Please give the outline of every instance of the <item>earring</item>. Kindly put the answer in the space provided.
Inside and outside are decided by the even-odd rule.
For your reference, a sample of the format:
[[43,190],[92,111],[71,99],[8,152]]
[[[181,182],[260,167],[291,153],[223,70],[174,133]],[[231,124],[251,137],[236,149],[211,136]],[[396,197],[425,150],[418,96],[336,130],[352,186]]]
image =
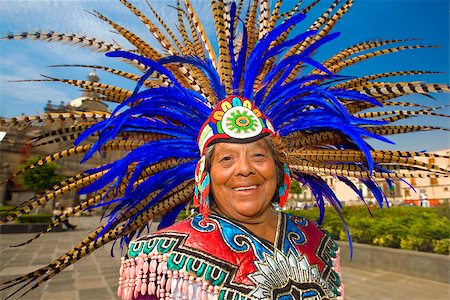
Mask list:
[[289,195],[290,186],[291,180],[290,174],[290,170],[287,164],[285,163],[283,164],[284,170],[284,178],[283,176],[284,182],[282,186],[280,186],[278,196],[279,194],[280,202],[279,204],[281,208],[282,207],[284,206]]
[[195,174],[195,181],[194,202],[194,206],[199,208],[200,212],[205,219],[209,217],[209,207],[210,203],[209,199],[210,183],[210,176],[208,172],[205,172],[205,156],[202,156],[197,164]]

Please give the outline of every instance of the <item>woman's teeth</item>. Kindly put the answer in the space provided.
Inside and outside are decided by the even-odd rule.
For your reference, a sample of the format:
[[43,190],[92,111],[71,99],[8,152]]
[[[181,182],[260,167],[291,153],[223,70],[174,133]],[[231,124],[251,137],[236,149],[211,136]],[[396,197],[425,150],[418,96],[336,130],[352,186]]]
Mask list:
[[254,186],[242,187],[234,188],[235,191],[240,191],[247,190],[256,189],[257,187],[256,185],[252,185]]

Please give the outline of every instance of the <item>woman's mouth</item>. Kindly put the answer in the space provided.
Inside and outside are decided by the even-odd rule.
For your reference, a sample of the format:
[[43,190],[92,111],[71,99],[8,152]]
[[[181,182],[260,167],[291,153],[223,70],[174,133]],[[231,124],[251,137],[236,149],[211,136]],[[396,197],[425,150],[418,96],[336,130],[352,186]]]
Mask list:
[[256,189],[258,187],[255,185],[251,185],[253,186],[237,187],[232,190],[239,191],[243,191]]

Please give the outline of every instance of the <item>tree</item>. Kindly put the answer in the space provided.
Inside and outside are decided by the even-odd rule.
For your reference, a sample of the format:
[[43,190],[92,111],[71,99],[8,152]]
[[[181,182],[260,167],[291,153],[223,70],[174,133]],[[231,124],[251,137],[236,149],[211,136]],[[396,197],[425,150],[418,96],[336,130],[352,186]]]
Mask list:
[[[26,171],[22,174],[18,176],[17,180],[25,189],[35,191],[39,191],[51,188],[54,185],[60,182],[64,177],[58,174],[57,171],[61,168],[58,164],[51,162],[35,167]],[[25,163],[21,165],[21,169],[27,167],[41,159],[40,155],[35,157],[28,159]]]
[[293,194],[301,194],[302,192],[302,188],[299,183],[295,180],[293,180],[291,181],[290,192]]

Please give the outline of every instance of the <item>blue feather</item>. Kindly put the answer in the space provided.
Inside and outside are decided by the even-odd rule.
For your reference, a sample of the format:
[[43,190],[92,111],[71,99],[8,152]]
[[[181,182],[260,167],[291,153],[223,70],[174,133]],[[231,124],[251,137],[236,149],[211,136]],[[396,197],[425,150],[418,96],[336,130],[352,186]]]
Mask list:
[[147,211],[150,207],[162,200],[167,194],[182,183],[188,180],[193,180],[193,176],[195,168],[195,162],[189,162],[178,166],[173,169],[162,171],[149,178],[139,185],[133,190],[118,201],[116,206],[111,213],[108,222],[103,229],[100,235],[108,232],[117,221],[125,221],[121,217],[125,211],[125,213],[129,211],[144,200],[150,194],[157,190],[161,190],[151,201],[130,218],[126,220],[127,222],[124,230],[136,219],[143,213]]
[[[167,174],[161,174],[161,175],[158,181],[152,179],[151,182],[145,182],[137,187],[135,191],[131,194],[130,198],[132,198],[136,204],[131,203],[127,204],[130,209],[147,197],[151,192],[155,191],[161,187],[165,187],[158,193],[159,194],[140,210],[140,212],[134,215],[129,219],[127,221],[127,226],[140,216],[140,214],[146,211],[161,200],[171,191],[182,183],[187,180],[193,179],[193,176],[195,168],[195,163],[190,163],[187,165],[179,166],[171,170],[167,170],[163,172]],[[158,183],[157,188],[152,185],[154,183]],[[113,223],[114,219],[109,218]],[[168,175],[171,173],[173,175]]]
[[304,50],[302,52],[303,55],[308,56],[310,55],[321,46],[324,44],[333,40],[340,36],[340,34],[339,32],[335,32],[327,35],[321,38],[320,40],[316,41],[307,48]]
[[367,207],[368,211],[372,218],[373,218],[373,215],[371,211],[369,206],[367,204],[362,193],[355,185],[355,184],[345,177],[341,176],[337,176],[338,179],[342,182],[343,182],[354,191],[363,202],[366,207]]
[[269,107],[274,103],[279,104],[285,101],[290,98],[295,98],[299,96],[306,87],[304,84],[310,81],[327,79],[330,76],[326,75],[310,75],[304,77],[295,79],[290,82],[286,83],[279,88],[275,89],[271,88],[275,95],[278,93],[278,96],[274,97],[271,99],[266,97],[266,101],[262,101],[263,97],[266,93],[268,85],[264,83],[264,87],[257,92],[255,98],[255,103],[263,103],[258,106],[263,111],[269,112],[272,110]]
[[209,59],[203,60],[197,57],[168,56],[159,60],[160,63],[163,64],[175,62],[178,62],[190,64],[202,70],[211,83],[211,87],[216,94],[218,99],[222,99],[226,97],[226,93],[225,88],[221,82],[219,75]]
[[316,34],[318,32],[315,30],[309,30],[307,31],[299,34],[293,38],[284,42],[283,42],[278,45],[271,48],[264,53],[261,58],[264,61],[270,58],[279,54],[285,49],[295,45],[299,43],[309,37]]
[[[142,56],[132,53],[124,51],[119,50],[119,51],[110,52],[106,53],[106,56],[111,57],[120,57],[125,58],[131,60],[135,60],[145,65],[151,69],[145,73],[153,72],[153,70],[159,73],[167,76],[174,85],[179,86],[180,86],[179,82],[178,81],[169,70],[164,67],[159,63],[152,60],[146,57]],[[140,86],[135,87],[138,89]]]
[[[264,63],[264,59],[268,59],[269,57],[264,56],[264,53],[275,39],[286,30],[291,26],[296,24],[302,21],[305,17],[305,15],[299,14],[294,16],[280,25],[276,27],[271,31],[266,34],[256,45],[249,57],[247,63],[245,70],[243,96],[248,99],[253,100],[253,85],[257,75],[260,71]],[[310,32],[299,34],[305,38],[310,35],[314,34],[314,32]]]
[[322,178],[307,174],[300,174],[296,174],[299,182],[309,187],[316,200],[316,202],[319,208],[320,215],[317,221],[318,224],[322,224],[324,216],[325,211],[324,198],[331,204],[340,218],[342,222],[347,235],[350,249],[350,259],[352,258],[353,250],[351,236],[347,225],[344,217],[342,213],[342,205],[332,190]]
[[360,181],[364,183],[371,192],[376,200],[377,200],[379,207],[382,208],[383,206],[384,201],[388,207],[389,205],[387,198],[377,183],[372,179],[360,179]]
[[162,218],[158,226],[158,230],[160,230],[172,225],[173,224],[180,213],[186,206],[189,203],[184,203],[182,204],[177,206],[173,209],[165,214]]

